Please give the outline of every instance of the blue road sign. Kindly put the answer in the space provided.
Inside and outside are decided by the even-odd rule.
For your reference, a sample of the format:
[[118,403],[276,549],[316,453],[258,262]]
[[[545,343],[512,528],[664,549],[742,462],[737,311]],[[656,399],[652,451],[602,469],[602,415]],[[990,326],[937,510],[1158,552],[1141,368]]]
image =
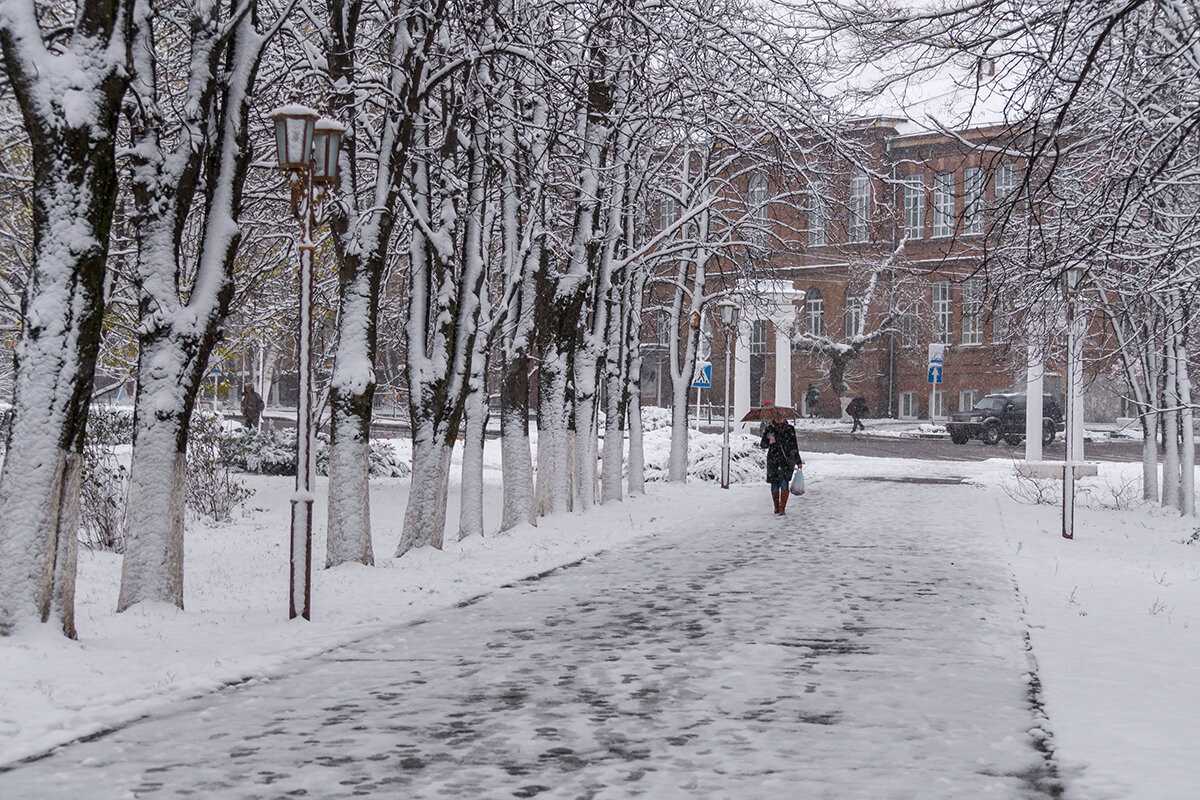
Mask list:
[[712,382],[712,364],[702,364],[699,368],[695,378],[691,385],[692,388],[711,388]]
[[938,384],[942,383],[942,378],[943,368],[941,365],[931,364],[928,370],[928,382],[932,384]]

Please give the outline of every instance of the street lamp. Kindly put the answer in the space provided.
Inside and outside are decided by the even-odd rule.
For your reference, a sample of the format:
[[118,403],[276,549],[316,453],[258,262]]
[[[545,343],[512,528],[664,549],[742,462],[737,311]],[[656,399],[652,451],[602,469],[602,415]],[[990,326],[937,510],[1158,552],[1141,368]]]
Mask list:
[[338,156],[344,126],[333,120],[320,117],[317,111],[302,105],[290,104],[275,109],[269,115],[275,122],[278,167],[287,171],[291,193],[292,213],[300,225],[299,323],[296,481],[291,503],[291,538],[289,618],[311,619],[311,565],[313,485],[312,433],[312,358],[313,252],[315,248],[312,237],[317,211],[336,175]]
[[731,372],[733,348],[731,342],[735,338],[739,319],[739,309],[736,303],[730,300],[724,300],[718,304],[721,315],[721,321],[726,330],[725,345],[725,378],[724,401],[724,425],[721,464],[721,485],[722,489],[728,489],[730,484],[730,424],[729,411],[730,377]]
[[1062,277],[1062,288],[1066,305],[1067,346],[1066,353],[1067,386],[1066,411],[1067,416],[1066,437],[1066,451],[1063,475],[1063,495],[1062,538],[1073,539],[1074,511],[1074,481],[1077,465],[1082,462],[1082,413],[1083,405],[1081,401],[1082,375],[1082,363],[1078,352],[1079,340],[1076,329],[1076,301],[1084,274],[1084,267],[1076,265],[1065,270]]

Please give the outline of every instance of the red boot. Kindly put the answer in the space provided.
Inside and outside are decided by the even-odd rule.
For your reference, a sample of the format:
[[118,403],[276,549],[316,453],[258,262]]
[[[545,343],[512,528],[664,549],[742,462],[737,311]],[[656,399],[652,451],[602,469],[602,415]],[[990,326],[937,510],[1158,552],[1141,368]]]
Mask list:
[[774,514],[778,515],[782,513],[780,497],[780,493],[776,491],[772,491],[772,495],[774,507]]
[[786,512],[786,506],[790,493],[786,488],[779,493],[778,509],[779,507],[778,513],[783,516]]

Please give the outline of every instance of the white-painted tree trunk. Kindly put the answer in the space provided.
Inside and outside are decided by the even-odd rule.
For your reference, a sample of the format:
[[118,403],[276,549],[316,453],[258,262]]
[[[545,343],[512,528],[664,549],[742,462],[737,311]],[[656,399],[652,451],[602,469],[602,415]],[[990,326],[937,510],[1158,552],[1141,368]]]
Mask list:
[[373,285],[372,264],[356,256],[352,260],[356,273],[352,279],[342,281],[339,300],[338,337],[328,397],[330,412],[330,449],[328,465],[327,547],[326,568],[349,562],[374,565],[369,496],[370,430],[376,381],[374,367],[375,343],[375,319],[378,303],[378,287]]
[[596,406],[594,395],[578,398],[575,404],[575,427],[572,438],[574,493],[574,511],[586,512],[595,504],[595,497],[597,458],[597,429]]
[[353,415],[338,413],[336,405],[331,420],[331,436],[328,466],[327,568],[346,563],[358,563],[370,566],[374,564],[370,517],[369,488],[369,470],[370,448],[369,437],[363,435],[361,428],[362,419]]
[[690,383],[672,378],[672,416],[668,479],[673,482],[686,482],[688,467],[688,443],[689,435],[688,420],[690,394],[689,387]]
[[611,375],[606,373],[605,380],[606,388],[605,401],[605,433],[602,466],[602,502],[618,501],[622,499],[622,482],[624,446],[624,429],[622,394],[624,385],[623,376],[615,364],[610,364]]
[[640,378],[639,371],[635,369],[631,376],[631,385],[638,387],[639,391],[631,392],[629,406],[629,437],[627,467],[627,489],[630,496],[645,494],[645,467],[643,429],[640,403]]
[[1162,489],[1161,507],[1166,508],[1178,508],[1180,503],[1179,416],[1179,403],[1177,379],[1178,371],[1173,328],[1169,326],[1166,341],[1167,352],[1164,361],[1166,380],[1160,415],[1163,421],[1163,435],[1164,441]]
[[465,404],[463,450],[460,493],[459,540],[475,535],[483,536],[484,530],[483,493],[483,458],[488,410],[488,400],[483,371],[486,355],[476,352],[473,362],[473,373]]
[[1140,417],[1143,434],[1142,459],[1143,489],[1143,499],[1152,502],[1159,502],[1159,485],[1158,444],[1159,422],[1157,413],[1152,410],[1146,410]]
[[15,418],[11,441],[21,441],[22,447],[7,451],[0,483],[0,566],[4,579],[0,584],[0,635],[6,635],[32,624],[55,620],[68,637],[75,638],[74,605],[81,456],[58,447],[48,426],[34,435],[15,427],[23,422]]
[[542,361],[543,379],[539,385],[539,424],[537,448],[536,496],[539,515],[557,514],[571,509],[570,474],[570,464],[567,457],[566,373],[565,364],[560,356],[553,361]]
[[503,409],[501,441],[503,480],[503,508],[500,530],[505,531],[525,522],[536,524],[534,512],[533,467],[526,414],[522,408]]
[[1186,347],[1186,336],[1181,334],[1177,340],[1177,381],[1179,402],[1182,410],[1180,415],[1182,436],[1180,456],[1180,471],[1181,475],[1180,494],[1180,512],[1186,516],[1196,516],[1195,489],[1195,424],[1190,377]]
[[[181,412],[145,419],[140,413],[135,433],[126,512],[126,541],[117,611],[122,611],[139,602],[162,602],[183,608],[184,552],[184,519],[186,491],[186,453],[180,450],[180,434]],[[170,384],[151,388],[143,385],[143,393],[149,390],[151,395],[169,395]],[[152,398],[139,396],[139,410],[153,407]]]
[[409,498],[405,514],[403,531],[396,550],[397,558],[413,549],[428,546],[442,550],[447,511],[446,504],[451,448],[444,443],[441,432],[435,433],[432,424],[424,421],[415,422],[413,449],[413,460]]

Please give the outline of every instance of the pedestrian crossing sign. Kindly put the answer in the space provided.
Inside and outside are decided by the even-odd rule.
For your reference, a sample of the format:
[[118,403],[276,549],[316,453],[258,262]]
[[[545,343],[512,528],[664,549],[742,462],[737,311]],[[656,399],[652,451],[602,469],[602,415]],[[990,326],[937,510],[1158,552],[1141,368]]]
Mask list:
[[712,382],[712,366],[709,362],[698,365],[695,377],[691,385],[692,388],[711,388]]

